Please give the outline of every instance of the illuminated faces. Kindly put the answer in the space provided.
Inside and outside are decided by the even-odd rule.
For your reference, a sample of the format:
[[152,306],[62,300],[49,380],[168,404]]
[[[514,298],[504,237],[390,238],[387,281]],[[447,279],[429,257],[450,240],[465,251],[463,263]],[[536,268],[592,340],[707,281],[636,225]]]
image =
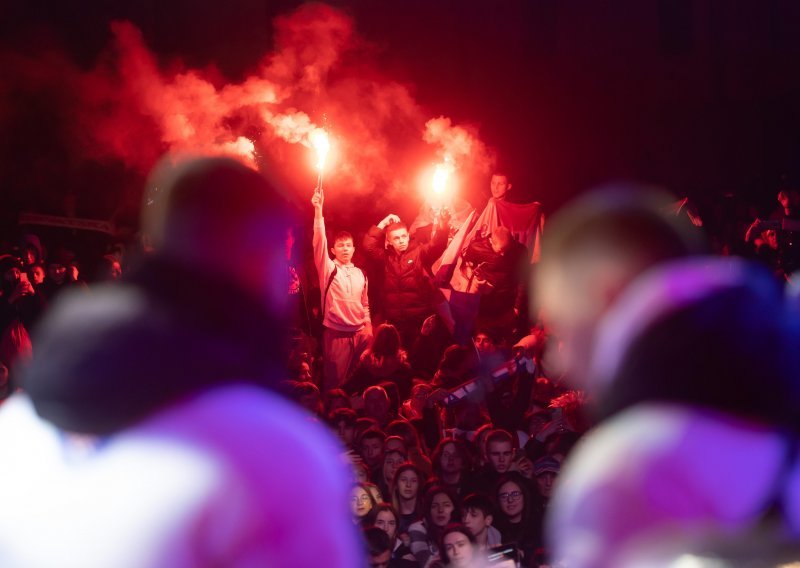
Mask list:
[[508,181],[507,175],[493,175],[491,179],[490,186],[492,196],[496,199],[503,199],[512,186]]
[[401,253],[407,251],[409,244],[409,235],[407,229],[403,227],[390,231],[387,235],[388,242],[395,250],[397,252]]
[[450,560],[449,566],[456,568],[465,568],[473,566],[474,548],[468,537],[464,534],[457,531],[447,533],[443,539],[443,545]]
[[355,251],[355,248],[352,239],[349,238],[345,239],[337,239],[331,251],[337,261],[342,264],[350,264],[353,255]]

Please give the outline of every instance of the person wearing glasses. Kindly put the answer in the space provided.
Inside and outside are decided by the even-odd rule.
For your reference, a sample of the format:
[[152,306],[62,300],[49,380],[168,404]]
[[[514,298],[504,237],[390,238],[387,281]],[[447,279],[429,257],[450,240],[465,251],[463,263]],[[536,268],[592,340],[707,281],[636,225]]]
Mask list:
[[353,485],[351,496],[351,510],[353,514],[353,522],[362,526],[367,527],[372,525],[374,520],[374,510],[376,505],[376,501],[371,494],[368,487],[365,483],[357,483]]
[[530,488],[529,481],[518,472],[507,472],[499,478],[496,487],[496,495],[498,506],[498,510],[493,523],[503,536],[504,543],[514,543],[523,553],[523,566],[533,565],[536,550],[542,546],[542,519],[541,508],[538,502],[534,500]]

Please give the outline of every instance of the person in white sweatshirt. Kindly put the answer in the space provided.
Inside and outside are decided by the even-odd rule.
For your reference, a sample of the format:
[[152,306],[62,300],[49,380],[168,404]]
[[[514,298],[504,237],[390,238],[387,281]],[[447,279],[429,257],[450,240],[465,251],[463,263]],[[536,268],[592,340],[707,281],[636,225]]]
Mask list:
[[329,255],[323,212],[324,195],[322,190],[316,190],[311,200],[314,207],[313,241],[314,259],[320,283],[323,324],[324,390],[336,388],[345,380],[353,369],[361,354],[368,347],[372,334],[368,294],[368,283],[364,272],[351,262],[355,249],[352,235],[344,231],[337,233],[330,251],[334,257],[333,261]]

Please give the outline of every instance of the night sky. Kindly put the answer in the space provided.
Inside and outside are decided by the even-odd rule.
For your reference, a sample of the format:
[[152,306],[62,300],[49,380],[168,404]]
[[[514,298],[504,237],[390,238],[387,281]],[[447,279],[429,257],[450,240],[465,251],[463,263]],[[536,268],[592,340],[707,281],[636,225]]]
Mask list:
[[[782,174],[793,181],[800,177],[800,6],[791,0],[731,1],[650,0],[596,1],[351,0],[328,3],[354,23],[355,45],[322,81],[331,85],[356,77],[400,84],[413,100],[420,127],[429,118],[444,116],[467,128],[495,154],[499,167],[511,174],[519,198],[539,200],[550,213],[578,193],[600,183],[622,179],[658,184],[696,200],[703,208],[735,207],[726,202],[751,203],[762,213],[771,210]],[[115,219],[121,223],[134,219],[143,180],[145,157],[135,166],[113,156],[81,151],[74,132],[94,129],[92,115],[72,112],[78,106],[110,104],[107,99],[86,102],[73,77],[100,67],[113,68],[111,21],[131,21],[164,75],[197,69],[217,87],[245,81],[275,46],[274,17],[292,13],[302,2],[260,0],[95,2],[8,2],[1,13],[0,76],[0,182],[4,224],[23,209],[63,214],[65,194],[74,196],[78,216]],[[381,168],[397,168],[409,180],[417,163],[436,161],[433,149],[429,158],[405,150],[394,130],[383,132],[391,143],[383,149]],[[343,197],[330,205],[343,221],[377,221],[387,210],[356,215],[355,201]],[[407,192],[387,190],[376,183],[377,207],[411,211]],[[464,183],[464,195],[477,202],[488,185],[488,173],[473,172]],[[314,121],[327,105],[318,88],[305,109]],[[348,136],[351,131],[342,105],[333,128]],[[149,125],[143,124],[130,143],[143,146]],[[332,193],[346,191],[332,179]],[[293,156],[282,164],[296,168]],[[418,132],[417,123],[402,132]],[[153,154],[161,150],[155,137]]]

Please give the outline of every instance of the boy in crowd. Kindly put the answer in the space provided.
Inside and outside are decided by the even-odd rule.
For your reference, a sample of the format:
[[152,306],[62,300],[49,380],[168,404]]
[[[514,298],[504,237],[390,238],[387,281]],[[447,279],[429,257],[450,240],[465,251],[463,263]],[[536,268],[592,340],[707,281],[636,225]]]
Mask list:
[[486,550],[502,543],[502,537],[500,532],[496,528],[492,526],[494,508],[491,499],[486,495],[482,493],[473,493],[466,496],[463,501],[462,508],[462,519],[463,523],[476,539],[477,544],[480,550]]
[[351,262],[355,250],[352,234],[345,232],[338,232],[330,251],[334,256],[333,260],[329,257],[323,213],[324,196],[321,189],[314,192],[311,202],[314,208],[313,246],[315,263],[319,277],[322,296],[324,375],[323,382],[324,390],[336,388],[346,379],[368,344],[372,334],[368,296],[368,286],[365,274]]

